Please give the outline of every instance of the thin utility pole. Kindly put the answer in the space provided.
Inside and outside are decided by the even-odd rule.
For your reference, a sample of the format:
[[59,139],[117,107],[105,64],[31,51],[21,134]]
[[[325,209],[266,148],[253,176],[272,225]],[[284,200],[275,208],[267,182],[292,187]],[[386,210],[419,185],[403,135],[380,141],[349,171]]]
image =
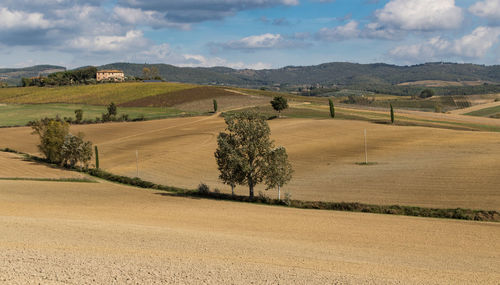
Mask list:
[[365,164],[368,164],[367,153],[367,132],[365,128],[364,130],[364,137],[365,153]]
[[139,177],[138,162],[138,150],[136,150],[136,177]]

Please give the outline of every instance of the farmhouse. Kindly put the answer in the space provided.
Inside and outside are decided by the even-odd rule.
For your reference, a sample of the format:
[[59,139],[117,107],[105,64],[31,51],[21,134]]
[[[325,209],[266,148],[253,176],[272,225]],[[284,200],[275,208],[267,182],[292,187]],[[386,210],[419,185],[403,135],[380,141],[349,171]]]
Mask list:
[[119,70],[99,70],[101,71],[97,71],[96,80],[98,81],[109,80],[118,81],[122,81],[125,79],[123,71]]

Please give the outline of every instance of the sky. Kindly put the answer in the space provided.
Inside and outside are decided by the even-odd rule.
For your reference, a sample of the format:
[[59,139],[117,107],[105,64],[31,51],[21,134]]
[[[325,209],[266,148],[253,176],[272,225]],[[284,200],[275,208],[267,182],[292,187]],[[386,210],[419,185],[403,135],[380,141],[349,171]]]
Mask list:
[[225,66],[238,69],[249,68],[256,69],[277,68],[293,65],[314,65],[328,62],[383,63],[408,65],[439,61],[493,65],[500,64],[500,0],[267,0],[88,0],[0,0],[0,67],[24,67],[39,64],[54,64],[72,68],[89,65],[100,65],[116,62],[151,63],[165,63],[180,66]]

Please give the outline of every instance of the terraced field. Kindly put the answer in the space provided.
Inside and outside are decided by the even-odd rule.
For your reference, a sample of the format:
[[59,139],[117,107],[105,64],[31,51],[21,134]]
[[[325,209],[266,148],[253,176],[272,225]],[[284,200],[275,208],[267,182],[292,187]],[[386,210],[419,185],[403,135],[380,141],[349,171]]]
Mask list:
[[[359,202],[379,204],[394,204],[433,207],[457,207],[490,210],[500,210],[500,199],[498,170],[500,166],[500,133],[456,131],[436,128],[395,126],[356,121],[322,119],[281,119],[270,121],[272,136],[276,143],[287,148],[295,173],[292,182],[283,188],[283,192],[290,192],[293,199]],[[145,122],[74,126],[73,131],[83,131],[100,149],[101,167],[114,173],[130,176],[137,175],[135,151],[139,151],[139,176],[146,180],[180,187],[195,188],[201,181],[225,191],[231,190],[220,183],[213,154],[216,149],[216,135],[225,128],[223,119],[216,116],[205,117],[177,118]],[[30,136],[28,128],[0,129],[0,147],[13,147],[26,152],[36,153],[36,137]],[[363,129],[368,130],[368,159],[376,165],[362,166],[355,164],[364,160]],[[266,191],[261,187],[256,189],[274,198],[276,191]],[[237,187],[237,193],[246,194],[247,188]]]
[[[175,197],[167,193],[133,188],[105,182],[95,183],[78,183],[31,181],[0,181],[0,282],[8,284],[40,283],[45,284],[115,284],[163,284],[167,283],[240,284],[299,283],[318,284],[496,284],[500,278],[500,224],[354,213],[295,209],[210,200]],[[20,170],[33,167],[27,161],[17,165]],[[0,175],[5,175],[6,168],[1,168]]]

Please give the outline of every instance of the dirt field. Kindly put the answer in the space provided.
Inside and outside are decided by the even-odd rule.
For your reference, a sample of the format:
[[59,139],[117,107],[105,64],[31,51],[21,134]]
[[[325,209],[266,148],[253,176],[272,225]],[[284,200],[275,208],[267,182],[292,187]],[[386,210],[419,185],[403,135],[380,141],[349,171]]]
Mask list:
[[41,283],[46,284],[251,284],[497,284],[500,279],[500,224],[355,213],[294,209],[209,200],[173,197],[164,193],[107,183],[80,183],[17,181],[0,181],[0,283],[13,284]]
[[[283,188],[283,192],[290,192],[293,199],[362,202],[366,203],[412,205],[431,207],[458,207],[500,211],[500,176],[498,170],[500,166],[500,133],[455,131],[433,128],[394,126],[344,120],[282,119],[269,121],[276,144],[286,146],[295,172],[293,180]],[[231,191],[217,180],[218,173],[213,155],[216,147],[216,136],[224,127],[223,118],[212,116],[208,117],[180,118],[132,123],[118,123],[78,126],[73,131],[83,131],[89,139],[99,146],[101,162],[101,167],[114,173],[136,177],[136,165],[135,150],[139,151],[139,177],[162,184],[191,188],[195,188],[201,181],[225,191]],[[29,152],[36,152],[36,137],[30,136],[27,128],[0,129],[0,147],[10,147]],[[361,166],[355,163],[364,161],[363,129],[368,131],[368,159],[377,165]],[[265,191],[262,187],[256,189],[272,197],[277,195],[275,190]],[[248,190],[244,187],[237,187],[237,193],[246,195]]]
[[218,111],[223,111],[235,108],[253,105],[269,103],[270,99],[266,97],[251,95],[240,92],[214,87],[205,86],[172,92],[144,98],[122,104],[121,106],[132,107],[161,107],[163,106],[174,107],[181,110],[190,111],[202,111],[213,110],[213,100],[216,99],[218,103]]
[[76,172],[71,172],[65,171],[40,164],[31,162],[27,162],[23,160],[21,156],[11,153],[0,152],[0,178],[46,178],[50,179],[75,178],[82,178],[85,176]]

